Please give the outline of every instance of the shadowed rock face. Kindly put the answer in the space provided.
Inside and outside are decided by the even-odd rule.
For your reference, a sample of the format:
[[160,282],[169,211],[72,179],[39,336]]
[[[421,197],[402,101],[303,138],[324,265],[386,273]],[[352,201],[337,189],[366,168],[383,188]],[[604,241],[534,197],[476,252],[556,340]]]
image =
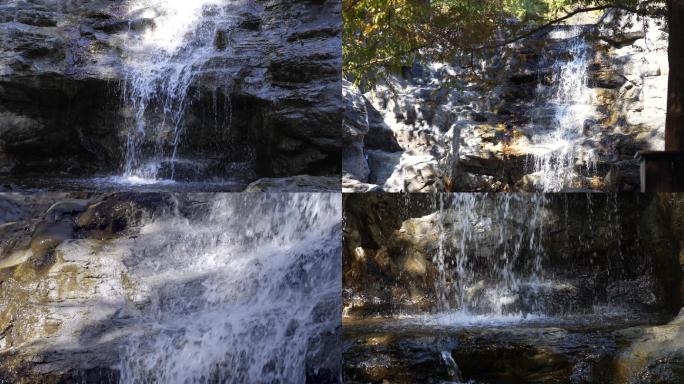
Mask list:
[[[230,30],[216,29],[212,52],[189,86],[188,94],[192,101],[185,113],[184,135],[177,156],[191,160],[202,159],[200,170],[179,168],[179,178],[189,180],[228,175],[235,172],[227,163],[248,164],[248,169],[240,168],[240,175],[252,180],[261,177],[281,177],[299,174],[326,175],[339,174],[341,145],[340,129],[341,115],[341,26],[340,3],[336,1],[284,0],[262,0],[254,2],[225,2],[226,12],[237,19]],[[55,2],[51,1],[13,2],[0,5],[0,174],[11,176],[32,173],[45,175],[64,174],[75,176],[120,172],[127,129],[133,122],[133,110],[121,99],[127,76],[124,60],[129,55],[127,42],[155,27],[155,19],[128,10],[129,2],[89,1]]]
[[[391,316],[400,313],[431,313],[458,308],[485,314],[494,311],[486,298],[489,285],[503,292],[497,281],[506,279],[513,274],[517,292],[514,302],[502,308],[503,313],[528,312],[556,316],[591,313],[595,305],[623,306],[634,311],[678,311],[680,301],[679,286],[680,276],[678,256],[679,243],[666,221],[666,211],[656,197],[588,195],[578,194],[537,196],[521,194],[508,199],[494,194],[478,196],[471,204],[456,201],[460,196],[442,198],[417,194],[408,196],[354,195],[345,198],[344,291],[346,314],[353,318],[375,315]],[[465,302],[459,305],[459,288],[467,292]],[[527,284],[539,278],[542,285]],[[458,273],[458,265],[463,265],[464,271]]]

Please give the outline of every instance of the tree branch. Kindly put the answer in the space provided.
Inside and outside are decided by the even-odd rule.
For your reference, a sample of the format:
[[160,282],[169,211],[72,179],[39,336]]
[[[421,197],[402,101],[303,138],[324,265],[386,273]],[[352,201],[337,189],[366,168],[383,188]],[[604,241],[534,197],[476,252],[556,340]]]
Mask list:
[[[477,51],[498,48],[509,45],[515,42],[522,40],[582,13],[611,9],[618,9],[640,15],[648,15],[647,11],[618,4],[604,4],[599,6],[583,7],[577,8],[561,17],[551,20],[543,24],[528,31],[495,44],[471,48],[471,50]],[[378,65],[382,65],[404,55],[415,53],[421,49],[426,48],[425,46],[417,46],[405,51],[398,52],[391,56],[383,58],[374,59],[365,63],[362,63],[349,67],[355,69]],[[641,2],[641,5],[651,4],[660,2],[663,0],[647,0]],[[601,18],[601,22],[605,19],[606,15]]]
[[[638,14],[641,12],[637,9],[613,4],[606,4],[600,6],[586,7],[578,8],[563,16],[550,21],[532,29],[522,34],[492,45],[478,47],[477,50],[492,49],[502,47],[524,39],[549,28],[557,24],[573,17],[581,13],[584,13],[602,10],[613,9],[619,9]],[[646,3],[650,3],[654,1],[647,1]]]

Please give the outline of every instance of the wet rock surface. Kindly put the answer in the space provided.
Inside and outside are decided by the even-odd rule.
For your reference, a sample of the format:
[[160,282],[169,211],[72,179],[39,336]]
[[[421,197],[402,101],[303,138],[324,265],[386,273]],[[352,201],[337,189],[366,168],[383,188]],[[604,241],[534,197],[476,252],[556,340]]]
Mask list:
[[335,192],[341,189],[339,177],[321,177],[302,175],[286,178],[264,178],[256,181],[247,186],[244,192],[269,192],[273,193],[280,192]]
[[[111,342],[100,344],[91,339],[79,346],[76,336],[64,331],[87,318],[96,319],[95,312],[105,317],[111,311],[100,301],[117,290],[118,275],[123,270],[110,253],[98,258],[89,257],[88,249],[92,252],[104,244],[94,230],[79,224],[79,216],[101,204],[95,197],[72,193],[65,196],[49,195],[53,201],[51,206],[33,202],[28,198],[18,204],[32,211],[18,220],[4,225],[0,230],[3,246],[0,252],[3,263],[0,273],[2,284],[0,292],[0,328],[4,329],[0,343],[3,357],[0,378],[9,382],[38,382],[45,380],[56,383],[85,380],[115,380],[119,377],[110,366],[116,361]],[[120,196],[114,200],[134,204],[133,196]],[[1,195],[0,200],[16,200],[20,195]],[[23,231],[12,231],[13,227],[23,228]],[[141,214],[143,207],[136,214]]]
[[[232,30],[217,30],[214,51],[188,88],[192,103],[186,112],[184,133],[178,156],[200,165],[179,176],[183,179],[225,177],[235,173],[230,164],[250,162],[249,170],[240,170],[239,177],[250,175],[249,182],[261,177],[280,177],[300,174],[339,175],[341,144],[340,130],[341,106],[341,21],[339,1],[264,1],[226,4],[227,13],[238,19]],[[48,1],[12,1],[0,6],[0,172],[6,180],[18,175],[83,176],[113,174],[121,171],[126,133],[135,113],[121,97],[127,77],[125,63],[128,41],[139,37],[155,26],[155,18],[128,8],[131,2],[75,1],[64,3]],[[150,137],[147,146],[156,145],[160,138]]]
[[[368,194],[346,197],[343,258],[344,382],[363,383],[463,382],[472,383],[676,383],[684,380],[682,330],[682,300],[681,221],[681,194],[643,195],[563,194],[547,195],[540,206],[529,195],[516,204],[514,195],[490,194],[487,202],[457,203],[426,194],[387,196]],[[526,262],[542,251],[540,283],[523,278]],[[532,238],[518,235],[535,225],[535,217],[543,217],[540,248],[527,248]],[[513,296],[507,286],[497,283],[511,274],[519,274]],[[477,248],[469,248],[463,234],[472,233],[477,239]],[[515,248],[505,246],[506,241],[529,250],[514,254]],[[454,279],[444,278],[439,269],[450,271]],[[507,270],[505,258],[518,258]],[[460,259],[464,249],[474,257]],[[441,239],[454,239],[451,247]],[[442,264],[439,257],[442,250],[446,256]],[[508,210],[512,215],[496,215]]]
[[[343,173],[350,175],[343,187],[352,191],[356,182],[374,184],[388,191],[426,192],[431,191],[566,191],[587,190],[636,191],[639,185],[638,166],[634,156],[638,151],[663,149],[664,145],[665,98],[667,93],[667,35],[661,22],[649,20],[620,26],[618,31],[590,24],[560,26],[493,53],[476,64],[483,66],[476,74],[480,81],[466,81],[473,71],[454,64],[427,63],[417,64],[397,75],[378,76],[382,80],[371,89],[360,91],[351,84],[344,84],[347,107],[346,121],[355,122],[355,135],[345,141]],[[571,128],[570,138],[551,138],[559,128],[567,123],[576,125],[569,116],[582,119],[584,125]],[[565,94],[562,83],[578,72],[583,72],[583,78],[565,91],[579,95]],[[577,47],[572,36],[584,36],[586,46]],[[359,98],[365,101],[365,109],[352,107],[362,105]],[[577,96],[577,100],[567,104],[567,99]],[[470,58],[462,60],[470,64]]]
[[[440,296],[438,289],[464,284],[455,279],[440,280],[440,268],[446,269],[455,276],[458,263],[477,276],[467,294],[475,304],[486,306],[487,284],[503,277],[496,271],[505,270],[521,276],[517,282],[519,298],[506,311],[534,311],[540,304],[546,314],[591,312],[594,304],[626,305],[636,311],[666,309],[678,311],[680,273],[677,236],[667,222],[669,208],[655,196],[582,194],[539,195],[535,203],[534,195],[514,195],[510,198],[493,194],[473,195],[472,206],[429,195],[414,194],[393,196],[347,196],[344,201],[346,211],[345,243],[343,263],[346,315],[354,317],[432,312],[439,310]],[[534,268],[542,268],[545,283],[535,285],[522,276],[535,276]],[[515,262],[496,261],[496,255],[505,255]],[[445,255],[444,267],[439,264],[440,251]],[[541,230],[531,230],[536,222],[541,224]],[[450,296],[449,302],[458,299]],[[506,215],[501,212],[517,212]]]
[[[214,199],[212,194],[127,193],[99,194],[67,193],[46,195],[0,194],[0,205],[17,207],[0,227],[0,383],[26,383],[119,382],[121,378],[121,360],[130,341],[143,336],[144,313],[177,309],[183,303],[183,295],[203,297],[213,277],[211,273],[170,280],[158,286],[152,286],[146,279],[157,258],[167,265],[184,265],[195,260],[178,260],[175,251],[184,247],[183,241],[173,246],[146,237],[160,238],[172,228],[163,226],[165,221],[179,219],[178,223],[203,222],[229,208]],[[307,340],[301,351],[302,370],[307,383],[338,382],[340,376],[339,341],[339,295],[323,301],[302,319],[292,320],[289,327],[292,339],[300,336],[309,323],[320,325],[320,334]],[[309,278],[304,268],[312,260],[340,257],[337,249],[303,250],[290,258],[298,260],[278,294],[286,301],[301,279]],[[265,206],[254,205],[254,199],[244,198],[241,202],[250,214]],[[217,241],[211,235],[197,233],[197,244],[204,245]],[[207,313],[196,303],[187,307],[187,313]],[[254,226],[247,225],[243,232],[235,231],[233,238],[253,233]],[[220,367],[216,367],[216,379],[208,382],[224,382]],[[321,277],[316,277],[319,288],[330,282]],[[230,372],[229,377],[242,377],[246,372]],[[143,353],[147,348],[142,343],[134,352]],[[263,239],[258,235],[250,240],[256,245]],[[272,209],[283,209],[272,199]],[[331,271],[339,272],[330,260]],[[190,328],[187,332],[201,331]],[[282,364],[277,360],[269,364]]]
[[[434,383],[449,381],[473,383],[602,383],[657,382],[655,376],[666,377],[673,370],[666,359],[660,361],[661,369],[640,374],[656,381],[644,381],[636,376],[629,382],[619,377],[619,367],[615,362],[622,345],[630,341],[624,337],[624,329],[634,325],[633,320],[616,319],[604,320],[600,323],[579,322],[574,324],[533,323],[524,324],[462,327],[454,326],[428,327],[389,321],[359,322],[352,321],[345,324],[345,382],[356,383],[381,383],[387,381],[395,383],[413,383],[417,382]],[[665,383],[681,379],[681,374],[674,373]],[[658,317],[640,321],[659,322]]]

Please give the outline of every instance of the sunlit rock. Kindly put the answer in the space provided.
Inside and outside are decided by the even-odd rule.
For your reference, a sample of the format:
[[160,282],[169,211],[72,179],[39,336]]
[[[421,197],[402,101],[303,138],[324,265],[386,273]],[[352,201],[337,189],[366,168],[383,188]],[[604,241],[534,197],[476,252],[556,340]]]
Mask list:
[[[597,17],[574,18],[566,25],[558,25],[485,56],[472,67],[459,67],[457,57],[453,63],[418,63],[400,75],[389,74],[364,94],[372,106],[368,112],[370,128],[364,143],[364,152],[369,159],[370,181],[392,191],[559,191],[594,190],[631,191],[638,189],[639,180],[632,175],[638,172],[638,162],[630,161],[638,151],[663,149],[668,66],[667,55],[667,35],[661,22],[654,19],[617,20],[618,28],[596,26]],[[434,164],[439,171],[428,176],[416,171],[415,161],[420,158],[422,162]],[[479,82],[463,81],[473,71],[481,78]],[[383,133],[383,140],[372,140],[374,130]],[[608,14],[604,22],[613,22]]]

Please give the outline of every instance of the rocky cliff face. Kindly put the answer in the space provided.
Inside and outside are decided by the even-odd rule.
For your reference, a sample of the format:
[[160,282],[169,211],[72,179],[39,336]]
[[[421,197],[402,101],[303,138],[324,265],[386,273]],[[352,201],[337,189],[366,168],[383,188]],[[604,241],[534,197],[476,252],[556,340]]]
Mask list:
[[[227,176],[236,173],[234,164],[241,164],[240,173],[248,179],[289,176],[297,174],[331,175],[339,172],[341,143],[340,136],[341,101],[341,22],[339,2],[302,0],[280,1],[265,0],[253,2],[223,2],[203,10],[210,13],[220,6],[230,19],[225,28],[216,27],[211,51],[194,74],[187,93],[192,100],[185,112],[183,138],[178,149],[179,157],[202,161],[201,178]],[[133,2],[87,1],[9,1],[0,7],[0,174],[11,176],[31,174],[80,176],[121,172],[127,131],[133,123],[134,112],[123,96],[128,79],[127,59],[133,54],[130,42],[159,27],[156,14],[130,8]],[[159,145],[150,136],[144,146]]]
[[667,33],[656,19],[629,25],[621,21],[619,32],[593,24],[563,25],[500,50],[474,65],[480,81],[470,82],[464,80],[472,67],[468,58],[449,64],[429,63],[407,68],[402,75],[388,77],[363,95],[350,84],[345,84],[344,167],[345,190],[366,190],[378,187],[388,191],[473,191],[534,190],[552,191],[585,189],[604,190],[635,190],[639,184],[638,165],[633,156],[640,150],[659,150],[663,148],[667,79]]

